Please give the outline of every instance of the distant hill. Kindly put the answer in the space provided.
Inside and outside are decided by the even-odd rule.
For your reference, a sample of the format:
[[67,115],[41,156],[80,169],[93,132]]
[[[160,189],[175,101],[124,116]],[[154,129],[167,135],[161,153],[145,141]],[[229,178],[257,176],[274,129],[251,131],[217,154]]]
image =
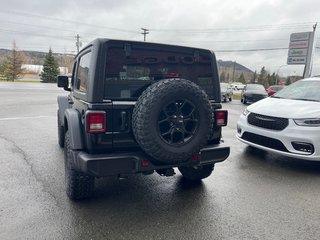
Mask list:
[[[217,62],[219,73],[220,75],[223,71],[224,72],[226,77],[230,76],[229,77],[229,81],[227,82],[238,81],[241,74],[242,73],[247,81],[252,78],[253,74],[253,71],[242,65],[236,62],[230,61],[217,60],[219,61]],[[234,78],[233,75],[233,71],[234,73]]]
[[[225,76],[229,76],[229,81],[232,82],[233,80],[233,70],[234,72],[234,81],[238,81],[239,78],[242,72],[247,80],[252,78],[253,73],[251,70],[240,64],[232,61],[228,61],[218,60],[217,65],[218,65],[219,75],[223,72],[225,73]],[[48,52],[28,51],[21,51],[24,56],[24,64],[43,65],[45,57]],[[54,57],[58,62],[60,67],[67,67],[71,72],[72,68],[74,55],[68,54],[53,53]],[[7,55],[11,53],[11,50],[5,49],[0,49],[0,64],[3,63]]]

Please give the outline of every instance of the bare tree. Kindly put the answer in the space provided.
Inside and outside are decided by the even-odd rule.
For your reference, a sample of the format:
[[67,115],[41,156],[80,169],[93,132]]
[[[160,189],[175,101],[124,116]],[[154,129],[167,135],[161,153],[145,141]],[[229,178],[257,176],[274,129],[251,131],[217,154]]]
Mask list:
[[24,54],[20,51],[18,49],[14,40],[13,44],[13,48],[11,52],[6,58],[4,62],[2,72],[3,70],[3,75],[4,75],[7,81],[13,81],[19,78],[23,71],[21,67],[24,60]]

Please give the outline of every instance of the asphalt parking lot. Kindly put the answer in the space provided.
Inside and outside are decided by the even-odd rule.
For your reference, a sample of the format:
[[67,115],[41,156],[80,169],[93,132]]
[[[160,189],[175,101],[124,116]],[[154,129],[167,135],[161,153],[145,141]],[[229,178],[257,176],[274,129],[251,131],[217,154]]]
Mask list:
[[226,161],[216,165],[213,175],[196,185],[191,185],[183,181],[179,172],[173,177],[162,177],[155,174],[147,176],[137,175],[125,180],[114,178],[98,179],[93,199],[80,202],[73,202],[68,199],[64,191],[64,175],[63,150],[59,148],[57,141],[56,113],[57,109],[56,95],[66,93],[52,84],[16,83],[6,83],[0,82],[0,192],[0,239],[159,239],[319,239],[320,235],[320,163],[301,161],[283,157],[250,148],[237,140],[235,136],[237,119],[246,106],[241,104],[239,100],[223,103],[223,107],[229,111],[229,124],[224,129],[223,135],[225,142],[231,146],[231,155]]

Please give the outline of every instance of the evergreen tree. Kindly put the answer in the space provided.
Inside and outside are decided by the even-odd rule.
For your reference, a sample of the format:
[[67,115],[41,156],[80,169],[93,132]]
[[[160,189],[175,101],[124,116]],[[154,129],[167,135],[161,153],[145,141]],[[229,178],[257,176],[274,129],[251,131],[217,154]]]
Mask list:
[[1,75],[3,75],[7,81],[13,81],[17,79],[22,73],[22,69],[21,67],[24,59],[24,55],[17,49],[15,41],[13,43],[13,48],[11,52],[12,53],[8,55],[4,61],[3,65],[1,68]]
[[251,83],[255,83],[255,82],[257,78],[257,73],[256,70],[253,74],[252,78],[250,82]]
[[45,58],[43,66],[43,69],[40,76],[41,80],[45,83],[56,83],[57,81],[57,77],[59,74],[59,67],[58,63],[53,56],[53,54],[51,48],[50,48],[48,53]]
[[231,74],[227,73],[226,82],[230,82],[230,75]]
[[226,82],[226,78],[225,73],[223,70],[220,75],[220,82]]
[[285,86],[286,84],[287,86],[291,84],[291,79],[289,75],[286,80]]
[[261,69],[258,79],[258,83],[263,85],[266,79],[267,72],[266,71],[264,65]]
[[270,77],[269,81],[269,85],[275,85],[278,81],[277,76],[274,71],[273,73]]
[[239,78],[239,81],[244,84],[246,84],[246,82],[243,72],[242,72]]
[[5,79],[4,72],[4,65],[0,65],[0,80],[4,80]]

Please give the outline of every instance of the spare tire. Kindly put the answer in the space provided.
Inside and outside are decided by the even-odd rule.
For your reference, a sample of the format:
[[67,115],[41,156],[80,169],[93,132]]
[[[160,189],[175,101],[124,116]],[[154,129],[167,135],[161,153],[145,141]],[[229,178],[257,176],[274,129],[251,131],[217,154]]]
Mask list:
[[213,115],[212,108],[207,95],[199,86],[188,80],[182,79],[166,79],[153,84],[146,89],[138,99],[135,107],[133,111],[132,122],[133,132],[137,142],[144,151],[158,162],[162,163],[171,164],[187,161],[205,145],[206,145],[213,128]]

